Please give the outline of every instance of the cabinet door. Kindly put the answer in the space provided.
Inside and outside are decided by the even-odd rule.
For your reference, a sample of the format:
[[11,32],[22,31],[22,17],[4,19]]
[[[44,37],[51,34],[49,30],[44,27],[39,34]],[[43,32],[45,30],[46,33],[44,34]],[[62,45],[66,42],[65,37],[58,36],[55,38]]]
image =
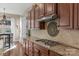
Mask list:
[[45,12],[46,10],[45,15],[51,15],[56,13],[56,4],[54,3],[46,3],[45,6]]
[[40,46],[39,45],[39,49],[40,53],[39,52],[40,56],[48,56],[48,49],[44,47]]
[[43,50],[40,50],[40,56],[48,56],[48,51],[46,50],[47,51]]
[[27,19],[28,23],[28,29],[32,28],[31,27],[31,13],[29,11],[28,14],[27,18],[28,20]]
[[34,49],[34,56],[39,56],[40,55],[39,52],[40,52],[39,49],[35,48]]
[[44,15],[45,17],[45,4],[43,3],[42,3],[38,4],[38,5],[40,9],[38,10],[40,10],[39,14],[39,18],[43,17]]
[[39,10],[40,12],[39,8],[40,9],[38,5],[36,3],[35,8],[35,19],[38,19],[39,17]]
[[35,28],[35,21],[34,17],[35,13],[34,15],[34,9],[32,9],[31,12],[31,29]]
[[34,56],[39,56],[40,54],[39,55],[40,52],[39,47],[40,46],[34,43]]
[[37,21],[39,18],[39,7],[36,3],[35,8],[35,28],[39,29],[39,22]]
[[75,3],[74,6],[74,27],[75,29],[79,29],[79,3]]
[[73,28],[73,4],[71,3],[59,3],[58,6],[58,17],[59,15],[58,25],[61,27],[71,29]]
[[61,56],[61,55],[53,51],[49,51],[49,56]]
[[48,49],[36,44],[34,44],[34,55],[39,56],[48,56]]
[[25,49],[27,49],[25,51],[27,56],[29,53],[29,47],[28,43],[29,43],[27,39],[25,45],[26,43],[25,47],[26,45]]
[[29,43],[29,56],[33,56],[33,44],[30,40]]

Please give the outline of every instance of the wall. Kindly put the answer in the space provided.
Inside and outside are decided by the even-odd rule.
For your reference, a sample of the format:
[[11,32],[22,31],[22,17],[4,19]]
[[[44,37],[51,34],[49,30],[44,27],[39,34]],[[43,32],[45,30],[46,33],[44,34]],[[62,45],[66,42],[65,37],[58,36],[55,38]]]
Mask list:
[[27,23],[26,17],[22,16],[20,18],[20,42],[22,42],[24,38],[25,39],[26,39],[27,27],[26,29],[27,25],[26,27]]
[[18,18],[19,17],[15,18],[15,29],[14,27],[15,33],[15,40],[20,40],[20,17]]
[[[11,30],[14,35],[14,38],[13,36],[14,40],[15,41],[16,41],[20,39],[20,16],[14,15],[9,15],[6,17],[10,18],[13,23],[11,27]],[[0,16],[0,20],[4,17]]]

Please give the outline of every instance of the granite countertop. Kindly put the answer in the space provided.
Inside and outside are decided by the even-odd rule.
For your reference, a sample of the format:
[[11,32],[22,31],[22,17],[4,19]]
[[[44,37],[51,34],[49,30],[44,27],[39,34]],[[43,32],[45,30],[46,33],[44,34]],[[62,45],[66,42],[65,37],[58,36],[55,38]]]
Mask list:
[[69,45],[74,47],[79,48],[79,30],[65,30],[61,29],[61,31],[60,29],[58,35],[54,37],[50,36],[47,32],[47,30],[31,30],[31,36],[36,37],[42,39],[47,39],[59,42]]
[[79,56],[79,49],[73,48],[69,46],[61,45],[61,44],[54,46],[48,46],[41,42],[34,41],[39,39],[41,38],[33,37],[31,35],[30,40],[31,41],[44,47],[50,49],[48,50],[54,51],[64,56]]

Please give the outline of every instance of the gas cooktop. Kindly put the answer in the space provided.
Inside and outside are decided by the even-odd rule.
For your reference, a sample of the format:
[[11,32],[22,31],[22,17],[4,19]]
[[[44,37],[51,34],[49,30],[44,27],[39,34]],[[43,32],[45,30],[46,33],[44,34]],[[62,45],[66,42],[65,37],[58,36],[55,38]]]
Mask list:
[[46,39],[39,39],[35,41],[40,42],[41,42],[45,44],[46,45],[51,46],[55,46],[61,43],[54,41]]

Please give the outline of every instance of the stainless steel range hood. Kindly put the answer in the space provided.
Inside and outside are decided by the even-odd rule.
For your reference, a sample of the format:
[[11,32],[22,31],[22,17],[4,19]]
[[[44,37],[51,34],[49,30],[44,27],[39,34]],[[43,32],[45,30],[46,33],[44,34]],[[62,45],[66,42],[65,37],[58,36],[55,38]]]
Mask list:
[[52,14],[54,15],[44,17],[40,19],[37,19],[37,21],[41,22],[44,21],[42,22],[47,22],[57,19],[59,17],[55,14]]

